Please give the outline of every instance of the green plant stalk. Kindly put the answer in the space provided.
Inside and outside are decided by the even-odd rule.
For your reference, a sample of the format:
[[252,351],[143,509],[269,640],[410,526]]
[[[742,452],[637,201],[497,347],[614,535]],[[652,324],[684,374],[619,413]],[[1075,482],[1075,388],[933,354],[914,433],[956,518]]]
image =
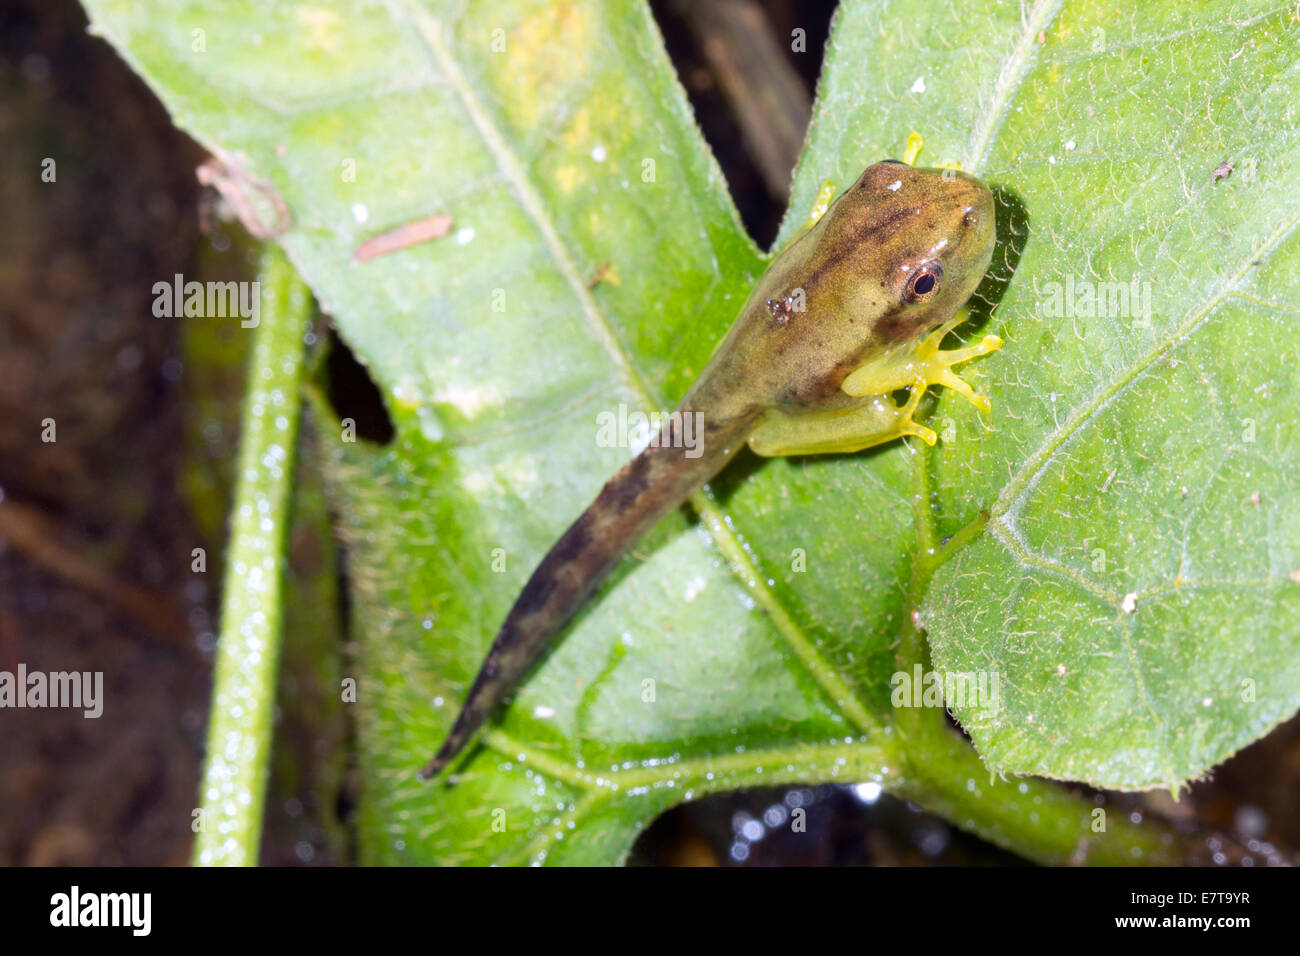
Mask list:
[[888,789],[961,828],[1034,861],[1048,865],[1077,864],[1116,866],[1184,864],[1195,861],[1195,837],[1177,833],[1155,817],[1136,824],[1115,807],[1100,807],[1060,785],[1037,778],[1000,779],[990,774],[972,746],[944,725],[942,708],[915,708],[923,713],[907,743],[903,772]]
[[310,315],[310,294],[281,250],[272,244],[263,253],[259,269],[260,309],[248,369],[240,448],[225,572],[221,623],[193,861],[197,865],[255,865],[260,841],[280,647],[286,539],[300,409],[304,326]]

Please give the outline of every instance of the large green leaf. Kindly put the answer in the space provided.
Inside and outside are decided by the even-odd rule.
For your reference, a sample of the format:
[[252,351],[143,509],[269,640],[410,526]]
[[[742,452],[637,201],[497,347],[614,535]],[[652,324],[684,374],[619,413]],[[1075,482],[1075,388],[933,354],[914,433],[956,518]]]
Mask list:
[[[991,428],[949,395],[934,412],[946,441],[933,456],[902,445],[832,460],[736,461],[697,510],[664,522],[636,551],[517,696],[453,787],[418,784],[414,773],[441,740],[500,620],[536,560],[629,453],[596,443],[599,412],[671,407],[703,365],[764,263],[738,222],[646,12],[639,3],[373,3],[326,0],[309,5],[194,2],[159,10],[129,0],[88,0],[95,23],[163,96],[178,123],[231,163],[271,182],[294,217],[283,244],[385,394],[397,432],[390,448],[336,441],[326,461],[348,551],[354,629],[362,643],[363,852],[370,862],[606,862],[622,858],[639,828],[668,805],[705,791],[777,780],[878,779],[1007,844],[1055,798],[1034,790],[1035,811],[1014,808],[1018,788],[977,781],[963,769],[930,778],[895,729],[888,688],[919,591],[910,556],[919,541],[955,532],[990,510],[990,530],[938,571],[923,610],[939,667],[1000,670],[1003,706],[996,717],[959,711],[989,765],[1127,788],[1179,782],[1206,769],[1296,709],[1298,656],[1282,608],[1296,596],[1296,479],[1284,469],[1296,441],[1288,350],[1269,346],[1294,318],[1295,67],[1286,54],[1300,36],[1288,13],[1150,3],[1132,15],[1095,4],[967,4],[959,21],[948,3],[849,3],[838,15],[786,236],[826,177],[847,183],[867,161],[900,153],[910,131],[924,134],[930,161],[959,158],[1001,191],[1003,244],[984,294],[1009,345],[970,373],[996,399]],[[1151,322],[1043,315],[1044,283],[1071,275],[1151,282]],[[456,221],[450,236],[363,263],[352,260],[361,240],[404,222],[446,212]],[[1237,705],[1242,676],[1255,679],[1255,702]],[[1230,158],[1237,168],[1215,183],[1210,170]]]

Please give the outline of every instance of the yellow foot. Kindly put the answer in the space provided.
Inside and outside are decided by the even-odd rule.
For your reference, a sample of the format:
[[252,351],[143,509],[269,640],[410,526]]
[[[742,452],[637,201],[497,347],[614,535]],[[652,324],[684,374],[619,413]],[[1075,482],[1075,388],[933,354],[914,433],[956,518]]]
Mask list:
[[910,350],[893,352],[879,357],[852,372],[843,382],[842,389],[846,394],[857,397],[889,393],[900,388],[909,388],[912,394],[905,408],[914,408],[924,391],[932,385],[943,385],[953,389],[970,401],[984,414],[991,412],[991,403],[987,397],[977,394],[969,384],[952,371],[952,367],[1001,348],[1003,341],[997,335],[987,335],[976,344],[953,350],[943,350],[938,347],[948,333],[967,318],[964,308],[950,320],[937,328]]
[[835,193],[836,187],[833,181],[828,180],[823,182],[815,199],[808,218],[801,228],[800,232],[806,231],[816,224],[828,210]]
[[906,403],[897,410],[897,422],[895,427],[900,436],[913,435],[932,446],[936,444],[937,436],[934,431],[914,421],[913,417],[927,388],[928,384],[924,378],[918,378],[916,382],[909,387],[909,397]]
[[836,188],[833,181],[826,180],[821,187],[810,210],[809,216],[782,247],[782,251],[787,248],[813,228],[828,210],[834,197]]
[[[902,161],[910,165],[915,166],[918,157],[924,146],[924,140],[920,134],[913,132],[908,137],[903,155]],[[961,170],[962,166],[960,160],[938,164],[936,168]]]
[[787,244],[791,244],[814,227],[819,220],[823,217],[829,208],[834,197],[836,188],[834,181],[826,180],[821,186],[812,206],[808,217],[805,221],[796,231]]
[[919,155],[924,146],[924,142],[923,138],[920,134],[913,132],[908,137],[902,159],[903,162],[909,165],[914,166]]
[[965,318],[964,312],[941,326],[924,339],[916,348],[916,358],[919,368],[918,378],[930,385],[942,385],[950,388],[967,398],[981,413],[990,414],[992,406],[988,397],[977,393],[969,384],[952,370],[953,366],[1000,349],[1004,343],[1000,337],[994,334],[987,335],[973,345],[951,350],[941,350],[939,346],[944,337]]

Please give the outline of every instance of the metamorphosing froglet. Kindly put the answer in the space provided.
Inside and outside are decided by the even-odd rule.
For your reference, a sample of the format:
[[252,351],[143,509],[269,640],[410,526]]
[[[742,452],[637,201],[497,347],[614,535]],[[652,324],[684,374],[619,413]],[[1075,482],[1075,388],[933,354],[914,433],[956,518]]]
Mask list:
[[[894,160],[875,164],[774,258],[708,363],[652,444],[622,468],[544,557],[506,617],[447,740],[420,776],[430,778],[446,767],[529,670],[621,558],[657,523],[721,470],[746,442],[761,456],[852,452],[911,434],[933,445],[935,434],[912,418],[928,385],[951,386],[987,413],[990,403],[950,370],[952,366],[1001,347],[1001,340],[991,335],[971,347],[940,352],[939,341],[963,319],[959,311],[986,273],[995,242],[994,199],[983,182],[954,170],[918,168]],[[680,432],[686,414],[702,413],[703,433],[688,443]],[[898,407],[890,393],[907,387],[909,399]]]

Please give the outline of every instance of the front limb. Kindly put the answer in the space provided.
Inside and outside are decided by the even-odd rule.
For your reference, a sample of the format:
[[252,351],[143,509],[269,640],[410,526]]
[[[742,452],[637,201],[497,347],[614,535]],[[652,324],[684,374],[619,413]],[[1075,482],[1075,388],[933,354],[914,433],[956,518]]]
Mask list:
[[[778,409],[770,409],[748,439],[751,449],[764,456],[850,453],[912,434],[933,446],[937,438],[933,431],[912,419],[928,386],[946,385],[964,396],[985,414],[992,410],[988,398],[975,392],[951,367],[1000,348],[1003,343],[997,335],[988,335],[974,345],[950,351],[938,348],[943,338],[966,318],[964,309],[912,348],[876,357],[847,376],[841,386],[843,393],[863,400],[861,404],[841,408],[791,413]],[[904,387],[909,388],[908,402],[898,407],[889,394]]]

